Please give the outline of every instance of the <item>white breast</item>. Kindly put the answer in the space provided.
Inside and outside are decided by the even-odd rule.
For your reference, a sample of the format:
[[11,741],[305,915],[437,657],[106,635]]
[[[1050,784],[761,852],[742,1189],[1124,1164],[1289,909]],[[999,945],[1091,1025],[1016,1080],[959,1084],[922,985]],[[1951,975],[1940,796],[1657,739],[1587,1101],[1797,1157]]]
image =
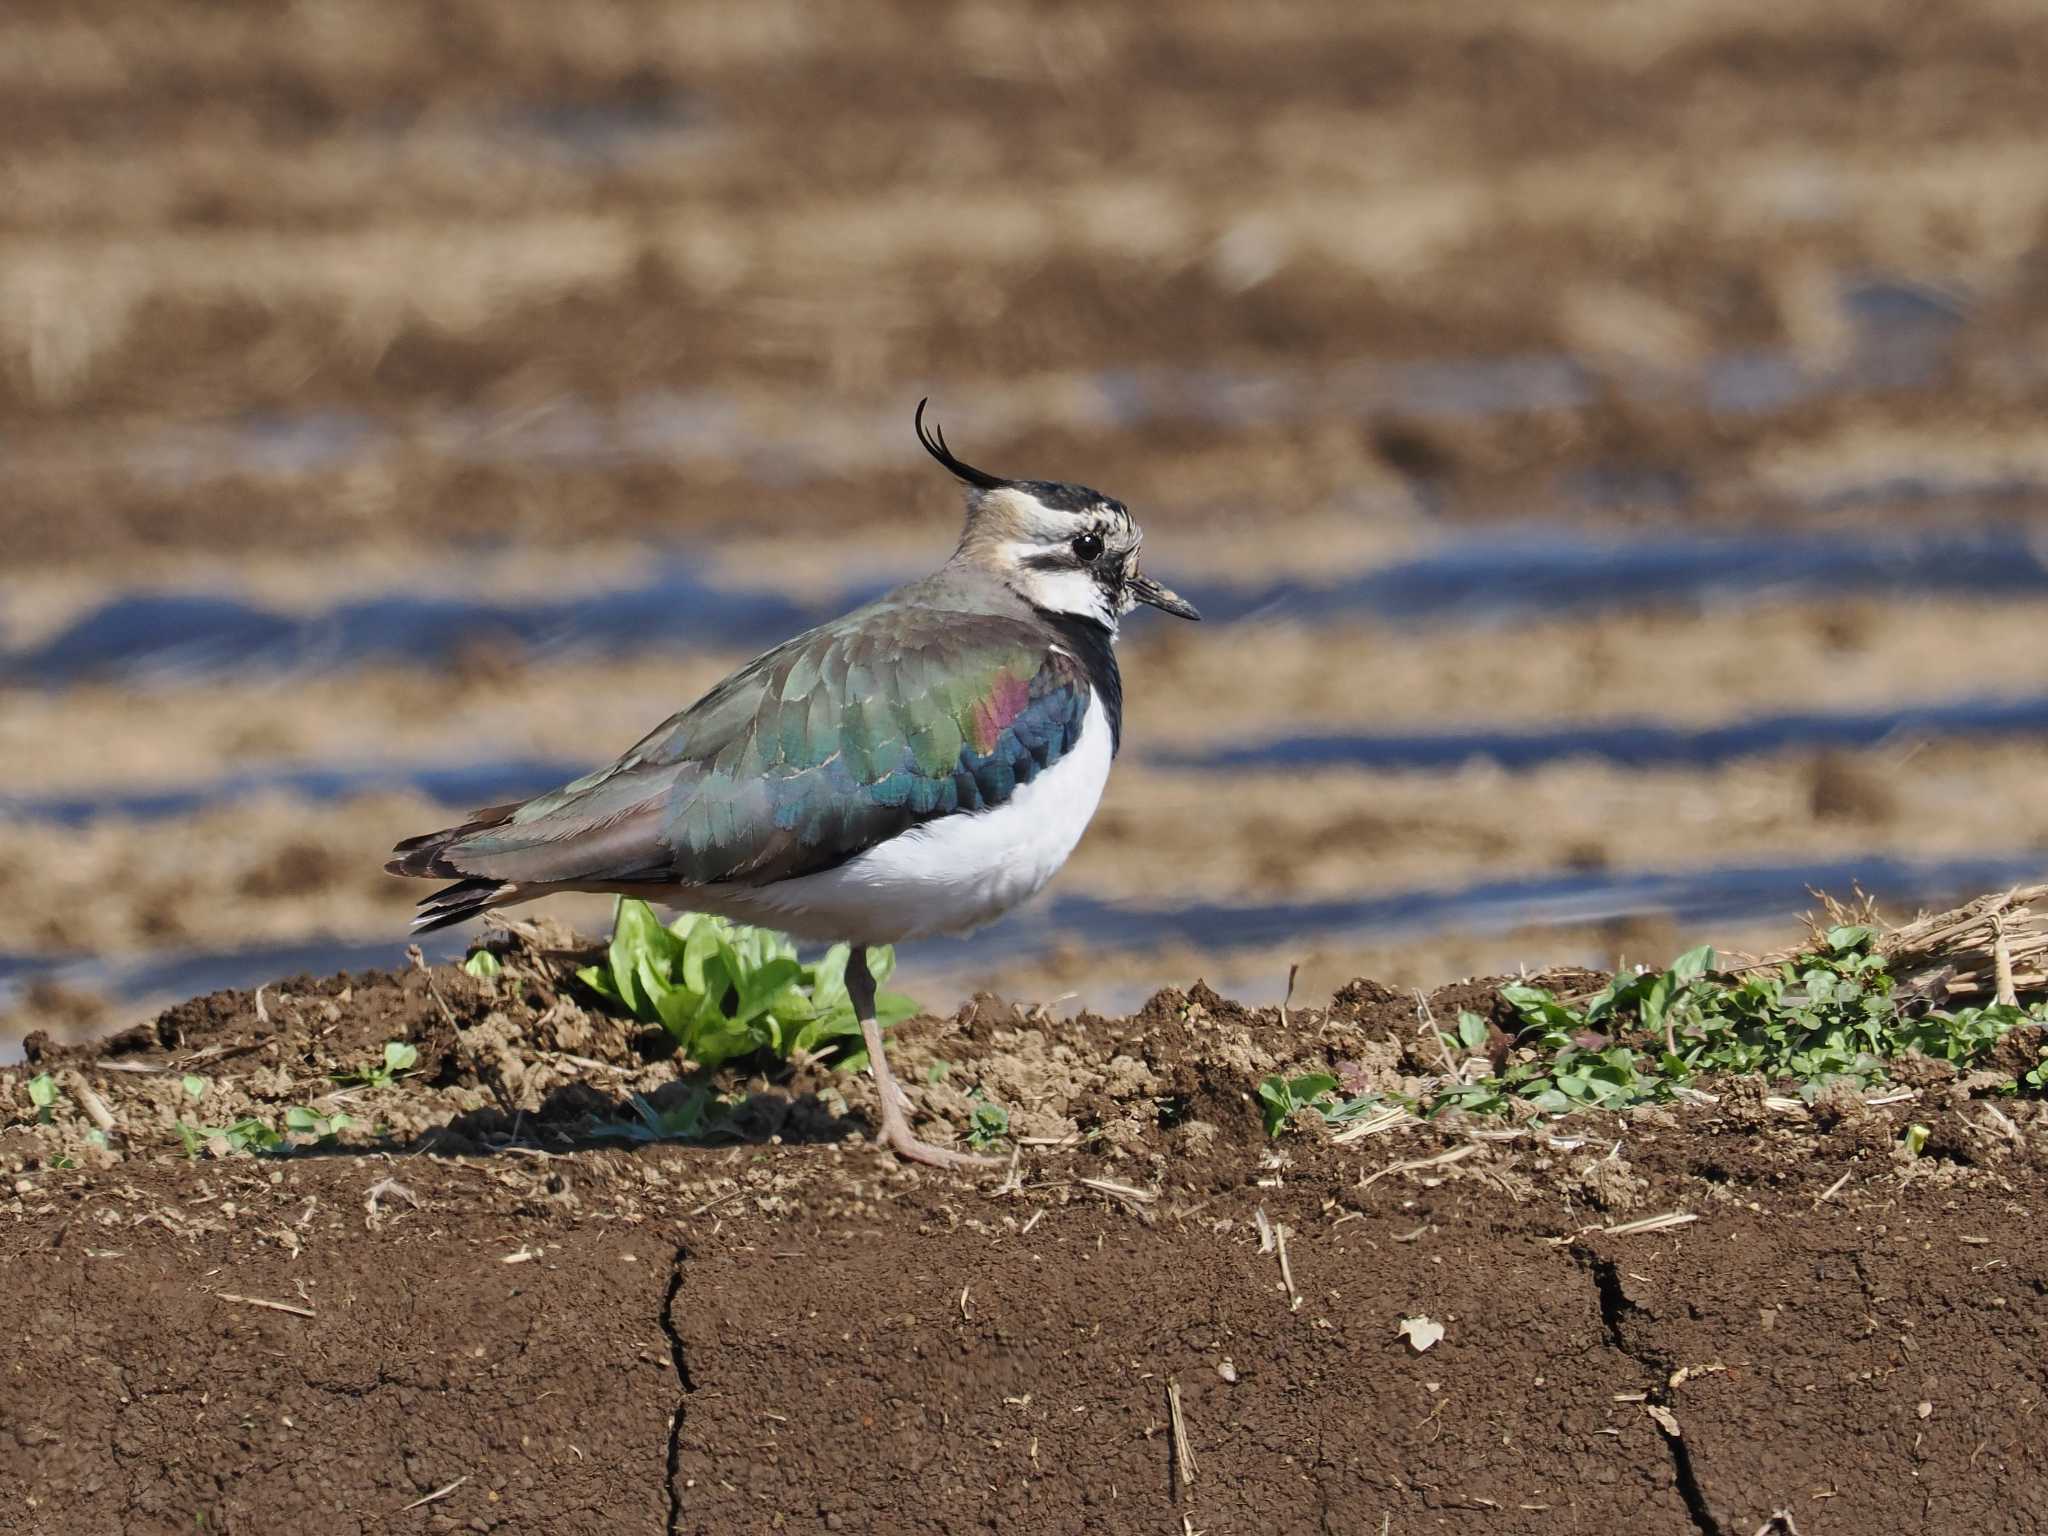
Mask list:
[[1072,853],[1097,807],[1113,760],[1110,723],[1099,698],[1091,698],[1073,749],[997,809],[943,816],[868,850],[835,869],[747,891],[721,890],[721,908],[730,916],[785,929],[800,937],[881,944],[980,927],[1039,891]]

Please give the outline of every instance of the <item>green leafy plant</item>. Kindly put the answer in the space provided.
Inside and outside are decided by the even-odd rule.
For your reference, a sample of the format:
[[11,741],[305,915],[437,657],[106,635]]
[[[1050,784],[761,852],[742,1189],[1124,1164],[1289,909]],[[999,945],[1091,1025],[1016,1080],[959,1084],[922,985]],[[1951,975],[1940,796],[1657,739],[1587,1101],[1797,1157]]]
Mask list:
[[479,949],[468,956],[462,968],[470,975],[478,979],[492,979],[501,974],[502,965],[497,956],[487,949]]
[[[1980,1061],[2014,1027],[2048,1025],[2048,1005],[1993,1005],[1916,1013],[1900,1007],[1874,931],[1858,924],[1828,929],[1815,949],[1771,970],[1734,978],[1715,971],[1715,951],[1703,946],[1678,957],[1667,969],[1620,975],[1584,1001],[1569,1002],[1542,988],[1521,984],[1500,989],[1515,1026],[1501,1065],[1476,1076],[1459,1067],[1496,1036],[1486,1020],[1468,1011],[1437,1036],[1453,1068],[1417,1099],[1391,1094],[1338,1103],[1335,1079],[1324,1073],[1269,1078],[1259,1087],[1269,1134],[1277,1133],[1294,1111],[1308,1106],[1332,1121],[1373,1101],[1399,1104],[1425,1117],[1453,1109],[1496,1115],[1519,1105],[1555,1115],[1582,1109],[1619,1109],[1676,1098],[1697,1079],[1708,1074],[1751,1074],[1790,1083],[1809,1102],[1836,1082],[1865,1088],[1886,1080],[1887,1063],[1912,1053],[1966,1067]],[[2012,1086],[2039,1090],[2048,1084],[2048,1056]]]
[[1267,1134],[1276,1136],[1299,1110],[1312,1110],[1328,1124],[1339,1127],[1388,1102],[1383,1095],[1369,1093],[1346,1099],[1338,1097],[1339,1081],[1334,1075],[1324,1072],[1311,1072],[1290,1078],[1276,1075],[1263,1079],[1258,1088]]
[[197,1124],[180,1120],[173,1126],[188,1157],[196,1158],[215,1141],[223,1142],[231,1153],[258,1153],[274,1151],[286,1145],[289,1137],[308,1137],[323,1142],[360,1122],[345,1114],[323,1114],[309,1106],[293,1106],[285,1111],[282,1131],[255,1115],[224,1125]]
[[357,1123],[343,1112],[326,1116],[307,1106],[293,1106],[287,1110],[284,1119],[285,1130],[291,1134],[308,1135],[323,1140]]
[[609,1121],[591,1125],[591,1134],[642,1142],[698,1140],[719,1128],[726,1118],[727,1104],[702,1087],[691,1087],[665,1110],[659,1110],[643,1095],[635,1093],[628,1099],[637,1119],[633,1121]]
[[408,1042],[390,1041],[383,1048],[381,1063],[372,1067],[335,1074],[334,1080],[338,1083],[355,1086],[378,1087],[388,1086],[393,1080],[413,1070],[417,1065],[419,1058],[418,1048]]
[[969,1146],[977,1150],[983,1150],[1008,1136],[1010,1127],[1009,1116],[1006,1107],[985,1098],[978,1087],[970,1097],[974,1104],[966,1136]]
[[1258,1092],[1263,1108],[1265,1126],[1268,1136],[1276,1135],[1298,1109],[1315,1107],[1319,1100],[1334,1097],[1339,1079],[1328,1073],[1313,1072],[1292,1077],[1270,1076],[1260,1083]]
[[26,1086],[30,1102],[35,1111],[35,1118],[38,1123],[49,1123],[53,1117],[53,1109],[58,1096],[58,1089],[53,1075],[46,1072],[29,1079]]
[[207,1125],[178,1121],[174,1127],[188,1157],[197,1158],[214,1140],[221,1140],[235,1153],[267,1151],[283,1144],[283,1135],[258,1117],[247,1117],[228,1125]]
[[[662,1024],[685,1056],[706,1068],[760,1050],[785,1058],[797,1051],[834,1056],[841,1068],[865,1065],[858,1018],[845,983],[849,946],[836,945],[811,966],[800,961],[793,943],[781,934],[703,914],[686,914],[664,928],[645,901],[625,899],[620,901],[606,961],[580,970],[579,977],[589,987],[641,1019]],[[916,1003],[898,994],[877,992],[877,1016],[884,1028],[915,1015]],[[868,962],[879,987],[893,971],[893,950],[871,948]]]

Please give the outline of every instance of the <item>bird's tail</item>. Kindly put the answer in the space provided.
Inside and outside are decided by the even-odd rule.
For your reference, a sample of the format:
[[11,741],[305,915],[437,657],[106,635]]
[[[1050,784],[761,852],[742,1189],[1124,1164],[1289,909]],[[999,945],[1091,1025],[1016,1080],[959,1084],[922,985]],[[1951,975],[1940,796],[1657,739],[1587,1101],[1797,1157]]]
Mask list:
[[467,873],[456,860],[457,846],[470,835],[502,826],[518,808],[518,802],[479,810],[457,826],[405,840],[392,850],[399,856],[386,863],[386,872],[403,877],[452,878],[455,882],[423,898],[409,930],[419,935],[456,925],[488,909],[521,899],[521,887],[512,881]]
[[518,886],[486,878],[473,878],[445,887],[422,900],[408,930],[415,935],[428,933],[461,923],[489,909],[521,899]]

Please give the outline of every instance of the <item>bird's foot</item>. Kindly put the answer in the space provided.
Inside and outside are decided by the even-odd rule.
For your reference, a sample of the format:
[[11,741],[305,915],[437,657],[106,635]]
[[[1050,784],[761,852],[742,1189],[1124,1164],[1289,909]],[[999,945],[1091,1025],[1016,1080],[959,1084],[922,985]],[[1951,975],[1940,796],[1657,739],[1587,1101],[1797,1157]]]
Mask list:
[[895,1135],[885,1128],[881,1140],[901,1160],[946,1169],[993,1169],[1003,1166],[1002,1160],[923,1141],[915,1136],[905,1124]]
[[915,1135],[899,1102],[900,1096],[884,1092],[879,1142],[902,1160],[945,1169],[992,1169],[1002,1166],[1002,1160],[923,1141]]
[[890,1097],[900,1118],[907,1124],[912,1108],[911,1101],[907,1092],[893,1076],[888,1079],[884,1092]]
[[[856,996],[871,1072],[876,1084],[880,1119],[879,1142],[902,1160],[945,1169],[992,1169],[1002,1166],[1001,1160],[926,1142],[914,1135],[909,1120],[909,1099],[888,1066],[879,1026],[872,1017],[872,982],[867,982],[868,996]],[[856,947],[853,954],[862,958],[860,977],[866,976],[864,951]]]

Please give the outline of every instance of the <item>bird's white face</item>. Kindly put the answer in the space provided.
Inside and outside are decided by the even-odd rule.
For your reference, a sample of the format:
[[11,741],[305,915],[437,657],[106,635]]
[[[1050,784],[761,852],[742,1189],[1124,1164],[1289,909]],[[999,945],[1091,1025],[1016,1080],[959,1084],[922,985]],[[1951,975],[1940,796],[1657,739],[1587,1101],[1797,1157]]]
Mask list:
[[1081,487],[1050,482],[1016,482],[976,494],[972,519],[978,539],[1015,593],[1042,612],[1087,620],[1116,633],[1123,615],[1142,602],[1182,617],[1196,617],[1193,607],[1140,572],[1138,559],[1144,536],[1124,504]]
[[1200,618],[1194,606],[1141,572],[1138,559],[1143,536],[1124,504],[1086,487],[1067,483],[1001,478],[959,460],[947,446],[942,430],[924,427],[925,400],[913,419],[920,442],[929,454],[967,486],[967,523],[955,558],[990,569],[1024,601],[1044,614],[1090,622],[1116,636],[1122,615],[1141,603],[1190,620]]
[[1123,504],[1066,486],[1018,486],[983,493],[981,510],[999,536],[992,550],[1012,589],[1040,611],[1086,619],[1116,632],[1121,617],[1135,601],[1125,596],[1124,570],[1134,566],[1143,536]]

